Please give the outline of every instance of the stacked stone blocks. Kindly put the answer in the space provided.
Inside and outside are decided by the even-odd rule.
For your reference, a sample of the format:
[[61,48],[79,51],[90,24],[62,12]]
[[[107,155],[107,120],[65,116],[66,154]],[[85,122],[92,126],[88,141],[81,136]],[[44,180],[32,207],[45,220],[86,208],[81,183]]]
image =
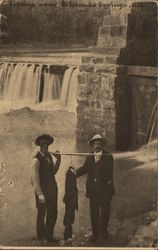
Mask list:
[[80,72],[78,76],[79,87],[77,115],[78,115],[77,132],[77,140],[86,140],[90,138],[94,133],[101,133],[106,139],[108,147],[114,149],[116,145],[116,123],[115,102],[114,98],[115,90],[115,85],[116,77],[122,74],[126,74],[126,66],[117,66],[117,61],[121,48],[125,46],[126,42],[126,20],[124,16],[114,15],[116,16],[108,15],[104,17],[103,24],[99,29],[98,34],[97,46],[89,48],[90,54],[89,56],[84,56],[82,59],[82,64],[80,67]]
[[[103,24],[99,29],[98,34],[97,47],[89,47],[90,55],[82,57],[82,63],[78,77],[79,86],[78,105],[77,113],[78,117],[77,130],[77,140],[87,140],[95,133],[100,133],[106,138],[107,146],[114,149],[125,150],[129,149],[137,140],[139,132],[147,134],[146,128],[148,120],[156,101],[157,95],[154,95],[157,89],[157,67],[148,67],[153,65],[152,64],[147,66],[143,64],[132,64],[126,63],[121,59],[123,54],[126,59],[128,55],[127,51],[129,34],[129,30],[131,38],[133,30],[130,30],[129,25],[128,21],[135,18],[133,14],[128,12],[124,14],[110,12],[114,14],[104,16]],[[147,51],[144,52],[147,59],[149,55]],[[147,81],[146,91],[144,91],[144,85]],[[134,53],[130,46],[130,54]],[[141,123],[145,125],[140,127],[137,125]],[[147,108],[143,110],[148,102]],[[145,8],[148,7],[144,2]],[[148,109],[148,115],[145,113]],[[137,28],[141,29],[141,25]],[[136,95],[138,91],[140,95]]]
[[79,139],[83,139],[87,140],[91,135],[95,133],[99,133],[103,134],[106,138],[110,146],[113,147],[115,146],[115,115],[114,92],[114,85],[116,74],[116,68],[114,72],[108,73],[108,67],[111,71],[111,66],[109,65],[105,68],[104,64],[95,64],[97,65],[89,64],[82,64],[80,68],[80,73],[78,76],[79,87],[78,100],[78,107],[77,111],[78,115],[78,119],[77,134]]

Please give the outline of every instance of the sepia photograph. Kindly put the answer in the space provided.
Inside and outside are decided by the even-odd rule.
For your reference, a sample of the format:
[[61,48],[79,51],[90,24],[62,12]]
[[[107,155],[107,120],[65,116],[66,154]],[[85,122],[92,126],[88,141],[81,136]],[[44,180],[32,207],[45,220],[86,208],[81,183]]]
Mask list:
[[0,249],[111,249],[158,249],[158,243],[158,191],[158,165],[157,158],[158,140],[158,78],[158,0],[0,0]]

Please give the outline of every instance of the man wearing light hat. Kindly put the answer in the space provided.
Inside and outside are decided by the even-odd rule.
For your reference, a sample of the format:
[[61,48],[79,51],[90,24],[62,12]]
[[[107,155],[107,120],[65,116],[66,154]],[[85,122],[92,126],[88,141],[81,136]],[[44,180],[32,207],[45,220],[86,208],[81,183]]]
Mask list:
[[61,158],[59,151],[57,151],[51,155],[48,150],[49,145],[53,143],[54,138],[47,134],[44,134],[36,138],[35,143],[38,146],[40,146],[40,150],[35,156],[33,160],[32,169],[32,181],[35,191],[37,212],[37,219],[36,223],[37,235],[40,240],[47,240],[50,242],[58,242],[54,237],[54,229],[57,217],[57,201],[58,189],[57,184],[55,179],[55,175],[59,169]]
[[108,239],[108,225],[110,209],[111,200],[114,193],[113,176],[113,158],[112,154],[104,150],[103,148],[105,141],[101,135],[96,134],[89,140],[89,144],[93,150],[93,154],[88,156],[87,157],[83,166],[77,169],[76,173],[77,177],[87,174],[86,191],[86,195],[88,199],[89,197],[90,203],[90,214],[92,229],[92,236],[91,240],[95,243],[99,235],[101,228],[101,232],[103,239]]

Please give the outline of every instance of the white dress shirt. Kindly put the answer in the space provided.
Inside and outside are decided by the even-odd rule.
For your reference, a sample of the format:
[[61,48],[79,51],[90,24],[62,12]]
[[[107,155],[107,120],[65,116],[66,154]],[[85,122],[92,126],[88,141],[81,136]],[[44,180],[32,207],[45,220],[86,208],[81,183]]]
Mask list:
[[98,151],[100,152],[94,152],[95,163],[97,163],[100,159],[102,155],[102,151]]

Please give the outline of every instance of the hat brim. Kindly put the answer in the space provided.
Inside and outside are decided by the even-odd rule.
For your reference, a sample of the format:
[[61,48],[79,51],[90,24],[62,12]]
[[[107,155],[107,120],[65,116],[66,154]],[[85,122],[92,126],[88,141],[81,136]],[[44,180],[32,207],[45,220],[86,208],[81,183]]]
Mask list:
[[105,139],[101,138],[103,139],[99,138],[94,138],[96,139],[92,139],[88,141],[88,144],[91,146],[93,146],[94,142],[97,141],[101,141],[104,146],[105,144]]
[[47,140],[48,141],[48,145],[52,144],[54,142],[54,138],[51,136],[47,134],[42,134],[44,135],[38,136],[35,140],[35,145],[40,146],[40,141],[43,140]]

